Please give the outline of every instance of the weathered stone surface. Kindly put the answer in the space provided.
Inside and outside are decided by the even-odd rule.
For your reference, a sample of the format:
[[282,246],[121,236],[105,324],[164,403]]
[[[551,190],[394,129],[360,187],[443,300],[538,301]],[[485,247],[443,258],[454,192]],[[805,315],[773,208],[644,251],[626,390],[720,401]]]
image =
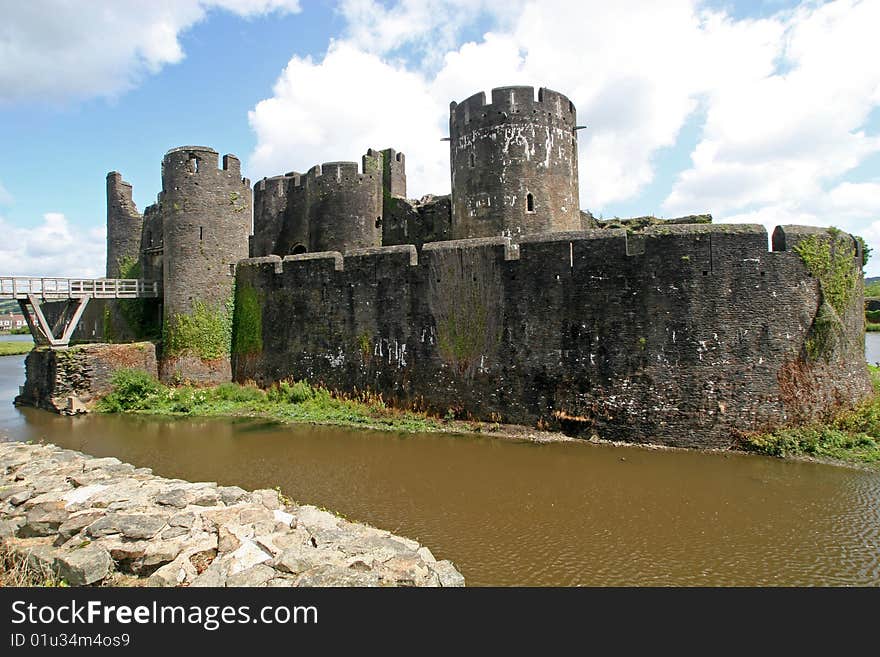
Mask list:
[[10,504],[14,506],[17,506],[22,504],[28,500],[34,495],[34,491],[30,489],[25,489],[11,495],[8,499]]
[[58,576],[72,586],[89,585],[102,580],[107,576],[113,566],[113,561],[109,553],[99,546],[91,544],[81,548],[68,551],[60,551],[56,554],[53,566]]
[[111,513],[99,519],[87,527],[87,531],[93,538],[118,533],[129,539],[151,539],[167,524],[167,517],[156,514],[133,514]]
[[55,534],[61,525],[67,520],[69,513],[65,510],[63,502],[44,502],[33,507],[27,513],[25,522],[18,531],[17,535],[21,537],[48,536]]
[[[266,489],[248,493],[239,488],[163,479],[113,459],[97,459],[49,445],[0,444],[0,489],[9,493],[0,504],[0,539],[18,553],[23,554],[37,571],[56,575],[73,585],[88,585],[106,580],[113,571],[139,576],[154,586],[413,586],[455,585],[462,580],[449,562],[436,562],[430,551],[409,539],[347,521],[313,506],[282,506],[277,491]],[[16,507],[11,503],[16,495],[26,497]],[[90,475],[81,477],[60,474],[72,471]]]
[[[39,348],[32,350],[26,358],[26,380],[20,395],[15,398],[15,404],[33,406],[64,414],[74,413],[83,404],[87,405],[111,389],[111,378],[114,372],[122,368],[134,368],[157,374],[156,348],[151,342],[128,344],[84,344],[71,347],[63,351]],[[68,402],[71,397],[76,403],[72,409]],[[128,465],[126,469],[133,472],[134,466]],[[97,463],[94,467],[106,467]]]
[[382,581],[377,573],[371,571],[365,572],[355,569],[330,565],[318,565],[304,572],[295,580],[295,586],[300,587],[376,587],[382,585]]
[[237,587],[256,587],[265,586],[269,581],[278,577],[278,573],[272,567],[262,564],[258,564],[249,568],[230,575],[226,581],[226,586]]
[[104,516],[106,512],[100,509],[94,510],[91,509],[72,514],[59,526],[58,531],[59,536],[64,540],[68,539],[81,531],[86,527]]
[[451,562],[447,560],[435,562],[432,567],[439,577],[441,586],[446,587],[461,587],[465,586],[465,580],[461,573],[456,569]]
[[24,524],[26,518],[20,517],[15,518],[0,520],[0,538],[10,537],[15,535],[20,527]]

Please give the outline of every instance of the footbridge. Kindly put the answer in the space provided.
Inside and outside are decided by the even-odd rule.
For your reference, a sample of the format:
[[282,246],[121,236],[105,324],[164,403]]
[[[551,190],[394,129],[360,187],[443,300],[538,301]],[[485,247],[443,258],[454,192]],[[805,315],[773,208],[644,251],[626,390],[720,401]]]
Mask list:
[[[62,348],[68,345],[90,299],[123,299],[156,298],[162,295],[157,281],[137,279],[110,279],[106,278],[92,279],[0,276],[0,300],[17,300],[36,344]],[[64,303],[61,311],[53,322],[49,322],[43,309],[43,303]]]

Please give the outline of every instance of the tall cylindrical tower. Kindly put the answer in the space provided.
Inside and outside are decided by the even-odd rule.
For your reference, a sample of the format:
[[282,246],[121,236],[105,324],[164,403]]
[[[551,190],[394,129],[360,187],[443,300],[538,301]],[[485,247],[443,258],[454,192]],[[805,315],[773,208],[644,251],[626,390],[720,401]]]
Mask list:
[[331,162],[312,168],[306,175],[309,199],[309,251],[340,251],[381,246],[382,234],[382,202],[381,173],[375,166],[373,171],[360,173],[356,162]]
[[200,382],[231,381],[229,342],[235,264],[248,256],[248,238],[251,226],[252,196],[249,181],[241,177],[239,160],[233,155],[224,155],[222,168],[218,168],[218,153],[209,147],[185,146],[169,150],[163,159],[160,202],[163,219],[164,259],[164,325],[163,356],[159,371],[164,380],[188,380]]
[[459,104],[452,102],[450,108],[450,154],[452,185],[452,231],[454,239],[506,235],[514,238],[527,234],[580,229],[576,119],[576,109],[565,95],[541,87],[535,100],[534,87],[501,87],[492,90],[492,103],[486,104],[485,93],[478,93]]
[[137,209],[132,199],[132,185],[124,181],[120,173],[114,171],[107,174],[107,251],[106,274],[108,278],[130,277],[135,271],[139,258],[143,218]]

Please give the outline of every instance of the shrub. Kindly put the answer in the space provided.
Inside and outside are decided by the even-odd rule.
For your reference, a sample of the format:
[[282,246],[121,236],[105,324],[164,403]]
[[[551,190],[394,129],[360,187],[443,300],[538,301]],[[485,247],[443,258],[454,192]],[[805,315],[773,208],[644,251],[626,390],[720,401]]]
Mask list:
[[144,409],[149,407],[158,397],[164,391],[164,387],[153,376],[142,370],[134,369],[119,369],[111,377],[112,391],[99,402],[99,409],[106,412],[119,412]]
[[270,401],[277,402],[299,404],[315,399],[322,391],[329,399],[329,393],[322,389],[315,389],[307,382],[302,380],[292,383],[285,381],[280,382],[269,391],[268,396]]
[[233,383],[222,383],[213,392],[214,398],[221,401],[240,402],[258,401],[263,399],[265,395],[260,389],[255,386],[249,385],[244,386]]

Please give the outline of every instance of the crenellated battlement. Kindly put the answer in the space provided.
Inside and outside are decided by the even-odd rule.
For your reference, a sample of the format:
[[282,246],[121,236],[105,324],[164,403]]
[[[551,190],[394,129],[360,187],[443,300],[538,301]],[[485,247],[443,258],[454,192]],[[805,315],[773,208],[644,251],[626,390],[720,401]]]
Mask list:
[[450,106],[450,124],[468,124],[472,122],[486,122],[490,123],[514,121],[527,121],[532,117],[540,116],[543,121],[547,118],[575,127],[576,122],[576,111],[574,105],[565,95],[547,88],[539,88],[536,96],[534,86],[506,86],[491,89],[491,103],[486,103],[486,94],[482,92],[476,93],[460,103],[452,102]]
[[[622,229],[595,229],[523,236],[516,243],[507,237],[478,238],[426,243],[419,254],[413,245],[392,246],[321,252],[287,256],[282,260],[301,263],[334,260],[334,271],[345,272],[347,263],[356,259],[361,267],[370,259],[381,259],[405,254],[411,267],[423,265],[445,255],[458,252],[500,253],[504,262],[519,261],[537,269],[543,264],[552,267],[554,261],[568,264],[572,268],[583,262],[594,268],[597,263],[625,260],[643,261],[650,264],[654,273],[663,262],[678,270],[685,265],[696,277],[741,268],[745,262],[757,271],[775,257],[790,257],[794,263],[801,259],[792,249],[768,248],[768,235],[764,226],[759,224],[684,224],[651,226],[642,231],[630,233]],[[827,229],[798,226],[778,226],[773,235],[786,234],[791,244],[792,236],[827,235]],[[240,266],[255,266],[271,264],[277,268],[280,256],[244,259]]]
[[237,187],[246,187],[250,193],[250,180],[241,176],[241,163],[237,156],[230,154],[224,155],[222,159],[222,167],[219,153],[210,147],[200,146],[182,146],[168,150],[163,158],[162,167],[163,193],[176,192],[181,185],[185,185],[191,180],[209,176],[217,180],[221,179]]

